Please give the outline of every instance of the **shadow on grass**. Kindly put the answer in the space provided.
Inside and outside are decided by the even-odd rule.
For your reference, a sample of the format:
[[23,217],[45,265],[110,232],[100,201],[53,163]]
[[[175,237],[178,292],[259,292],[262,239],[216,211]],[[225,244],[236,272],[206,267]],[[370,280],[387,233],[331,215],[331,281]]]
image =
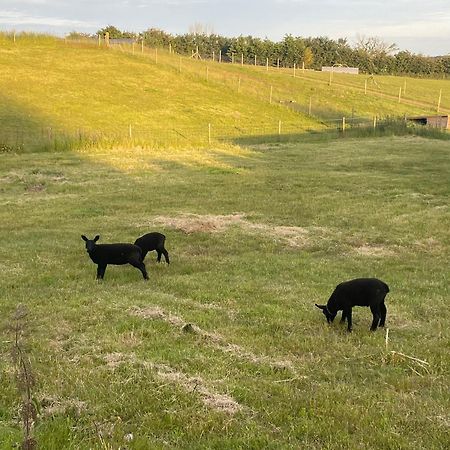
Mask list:
[[387,119],[378,122],[376,127],[372,126],[368,126],[364,123],[356,123],[344,129],[334,127],[319,131],[312,130],[300,133],[286,133],[262,135],[250,135],[231,138],[223,138],[222,141],[226,142],[230,142],[236,145],[245,146],[263,144],[304,142],[326,142],[334,139],[357,138],[366,138],[413,135],[431,139],[450,140],[450,132],[445,130],[407,123],[403,120],[393,119]]

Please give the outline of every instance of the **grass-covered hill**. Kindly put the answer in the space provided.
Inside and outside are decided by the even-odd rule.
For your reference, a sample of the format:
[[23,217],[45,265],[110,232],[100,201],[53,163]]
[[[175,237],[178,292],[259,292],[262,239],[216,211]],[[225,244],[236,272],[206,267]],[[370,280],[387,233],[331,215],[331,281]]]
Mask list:
[[276,134],[340,126],[343,116],[351,123],[352,118],[393,117],[436,112],[439,96],[441,112],[450,107],[450,82],[446,80],[423,80],[389,77],[375,77],[328,74],[298,70],[282,69],[227,64],[181,57],[162,50],[125,47],[107,48],[87,43],[78,43],[41,35],[21,34],[14,41],[12,35],[3,32],[0,36],[0,62],[2,69],[0,80],[0,120],[3,135],[10,142],[25,143],[25,147],[44,139],[51,140],[59,133],[69,133],[81,139],[87,134],[111,138],[131,138],[144,143],[154,142],[186,144],[204,142],[223,136]]
[[128,135],[131,124],[131,134],[144,138],[156,134],[179,136],[188,143],[196,140],[196,133],[201,132],[207,136],[209,123],[213,131],[251,127],[262,130],[271,127],[273,132],[277,131],[279,122],[295,122],[299,130],[320,127],[317,121],[282,107],[244,95],[240,95],[219,83],[199,78],[184,70],[180,71],[162,62],[157,65],[149,55],[132,54],[84,45],[65,44],[63,40],[38,36],[24,36],[17,38],[15,44],[3,34],[0,38],[0,62],[2,69],[0,119],[3,127],[10,127],[24,133],[49,127],[75,132],[79,130],[104,133],[108,135]]

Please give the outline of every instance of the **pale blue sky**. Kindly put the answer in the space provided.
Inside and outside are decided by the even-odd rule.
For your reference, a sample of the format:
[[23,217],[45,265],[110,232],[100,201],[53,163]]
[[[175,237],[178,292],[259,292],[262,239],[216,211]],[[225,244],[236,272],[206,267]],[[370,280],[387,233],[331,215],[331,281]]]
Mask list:
[[251,35],[278,41],[286,34],[298,36],[327,36],[331,38],[345,37],[353,44],[358,36],[377,37],[389,43],[396,43],[400,49],[431,55],[441,55],[450,54],[450,0],[342,0],[338,1],[320,0],[137,0],[0,0],[0,30],[23,30],[45,32],[62,35],[74,30],[84,32],[93,32],[110,24],[127,31],[142,31],[148,28],[159,28],[174,34],[187,33],[192,25],[199,23],[216,33],[227,36]]

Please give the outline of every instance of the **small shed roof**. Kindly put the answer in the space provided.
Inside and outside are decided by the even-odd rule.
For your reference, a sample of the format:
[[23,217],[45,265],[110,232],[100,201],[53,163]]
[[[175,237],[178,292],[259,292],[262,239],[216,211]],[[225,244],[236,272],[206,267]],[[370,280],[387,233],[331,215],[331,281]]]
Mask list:
[[436,128],[450,129],[450,115],[422,115],[424,116],[407,117],[407,120],[412,122],[418,124],[424,125]]

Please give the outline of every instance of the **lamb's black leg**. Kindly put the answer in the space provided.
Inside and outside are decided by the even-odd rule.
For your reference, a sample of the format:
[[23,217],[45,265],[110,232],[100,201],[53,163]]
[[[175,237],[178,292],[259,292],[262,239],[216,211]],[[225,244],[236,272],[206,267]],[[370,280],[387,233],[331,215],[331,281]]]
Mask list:
[[342,315],[341,318],[340,323],[345,323],[346,317],[346,312],[344,311],[342,311]]
[[387,312],[387,309],[384,303],[384,302],[380,304],[380,308],[381,318],[380,322],[378,326],[380,327],[384,327],[385,325],[386,316]]
[[351,307],[343,311],[343,313],[347,319],[348,325],[348,332],[351,332],[352,330],[352,309]]
[[169,257],[169,255],[166,249],[164,248],[162,251],[163,255],[164,253],[165,260],[167,264],[170,264]]
[[149,279],[146,269],[146,267],[144,263],[142,262],[140,266],[138,267],[142,274],[144,279],[147,280]]
[[144,260],[148,252],[147,250],[143,250],[142,248],[142,261]]
[[162,251],[158,249],[156,250],[157,252],[157,262],[160,263],[161,259]]
[[376,305],[374,306],[370,306],[371,311],[373,315],[373,321],[370,329],[371,331],[375,331],[377,329],[381,316],[380,309],[380,305]]
[[144,279],[147,280],[149,279],[147,273],[145,263],[144,265],[143,261],[137,260],[133,260],[128,262],[134,267],[138,268],[141,272],[143,276]]
[[104,265],[98,265],[97,268],[97,279],[103,279],[106,269],[107,265],[106,264]]

